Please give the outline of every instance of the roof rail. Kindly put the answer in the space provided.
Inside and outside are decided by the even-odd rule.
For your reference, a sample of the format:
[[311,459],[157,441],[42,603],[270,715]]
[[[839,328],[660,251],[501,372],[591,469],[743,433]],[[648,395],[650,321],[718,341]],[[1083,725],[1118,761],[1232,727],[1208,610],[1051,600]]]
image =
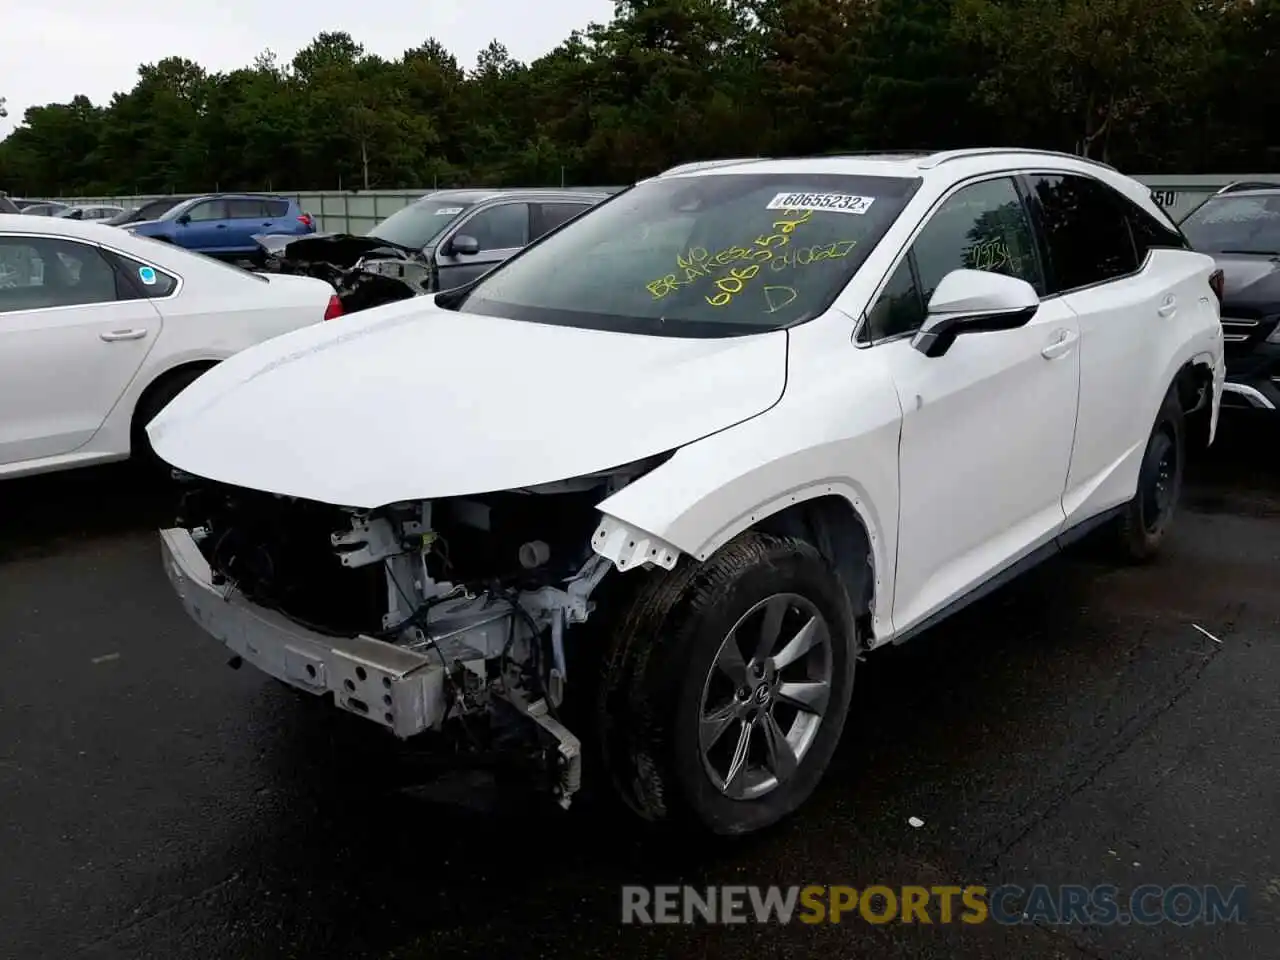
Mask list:
[[933,155],[936,151],[912,148],[906,148],[897,150],[891,149],[857,150],[841,150],[825,151],[813,156],[824,157],[892,157],[896,158],[903,157],[921,157]]
[[745,158],[725,158],[690,162],[670,168],[657,175],[661,177],[730,165],[762,161],[768,159],[763,157],[749,157]]
[[1016,153],[1058,157],[1096,165],[1115,172],[1119,172],[1114,166],[1095,159],[1063,151],[1021,147],[975,147],[935,152],[918,165],[925,168],[931,168],[950,161],[986,155]]
[[1218,190],[1214,195],[1220,195],[1248,190],[1263,189],[1280,189],[1280,182],[1246,181],[1240,181],[1227,184]]

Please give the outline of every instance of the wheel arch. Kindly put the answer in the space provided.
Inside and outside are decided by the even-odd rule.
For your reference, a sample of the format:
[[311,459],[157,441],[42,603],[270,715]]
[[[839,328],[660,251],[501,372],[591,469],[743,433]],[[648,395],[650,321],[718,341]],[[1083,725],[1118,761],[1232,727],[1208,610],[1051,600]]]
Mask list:
[[184,361],[166,369],[152,378],[150,382],[141,390],[134,404],[130,417],[130,438],[136,437],[146,424],[139,422],[139,417],[144,416],[153,398],[174,381],[194,371],[205,372],[215,366],[219,361],[215,359],[207,358]]
[[1193,446],[1204,450],[1211,444],[1213,430],[1212,411],[1214,383],[1214,367],[1212,357],[1207,354],[1198,354],[1181,365],[1173,376],[1171,388],[1175,391],[1184,414],[1188,419],[1186,425],[1186,439]]
[[830,480],[784,493],[734,518],[720,521],[715,528],[699,531],[702,535],[671,544],[606,512],[592,540],[593,549],[623,570],[649,563],[672,570],[682,553],[694,562],[704,562],[737,536],[751,530],[801,539],[813,545],[831,566],[848,595],[855,618],[862,622],[867,639],[891,632],[886,610],[877,614],[877,599],[890,596],[887,573],[893,569],[886,555],[887,540],[864,492],[845,480]]

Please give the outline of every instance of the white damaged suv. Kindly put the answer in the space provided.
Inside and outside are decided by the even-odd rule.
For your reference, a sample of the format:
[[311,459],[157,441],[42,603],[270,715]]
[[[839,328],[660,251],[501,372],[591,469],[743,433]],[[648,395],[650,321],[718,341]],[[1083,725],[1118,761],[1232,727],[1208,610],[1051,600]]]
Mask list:
[[474,752],[517,750],[565,806],[581,784],[584,741],[598,746],[604,775],[640,815],[734,835],[755,830],[791,813],[816,787],[841,737],[860,653],[907,639],[1090,529],[1111,537],[1121,557],[1144,560],[1158,549],[1174,511],[1188,445],[1213,441],[1224,377],[1219,275],[1211,258],[1194,252],[1142,185],[1099,163],[1042,151],[978,149],[930,153],[699,164],[642,182],[564,225],[470,285],[287,334],[223,362],[178,396],[148,428],[153,448],[189,487],[178,523],[162,532],[164,565],[191,616],[241,661],[408,738]]

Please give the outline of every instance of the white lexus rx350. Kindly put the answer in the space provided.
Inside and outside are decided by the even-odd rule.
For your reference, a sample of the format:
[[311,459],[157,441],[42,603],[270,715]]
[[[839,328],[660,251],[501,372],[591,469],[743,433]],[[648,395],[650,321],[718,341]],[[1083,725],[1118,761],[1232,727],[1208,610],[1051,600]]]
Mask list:
[[1213,442],[1224,376],[1219,305],[1221,282],[1211,258],[1194,252],[1142,185],[1101,164],[1049,152],[980,149],[931,154],[747,161],[690,167],[642,182],[553,232],[470,286],[291,333],[225,361],[178,397],[148,429],[155,450],[193,485],[178,523],[162,532],[165,567],[191,615],[241,661],[408,738],[420,734],[475,751],[522,743],[563,804],[579,788],[586,737],[629,806],[648,819],[693,822],[717,833],[749,833],[790,813],[814,790],[842,734],[860,653],[910,637],[1085,532],[1107,526],[1121,557],[1142,561],[1158,550],[1173,515],[1188,445]]

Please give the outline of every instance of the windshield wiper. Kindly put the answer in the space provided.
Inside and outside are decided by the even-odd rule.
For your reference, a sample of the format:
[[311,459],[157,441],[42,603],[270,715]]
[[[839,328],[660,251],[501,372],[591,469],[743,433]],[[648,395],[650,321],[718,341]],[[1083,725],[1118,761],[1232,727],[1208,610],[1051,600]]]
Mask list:
[[1280,257],[1280,251],[1251,249],[1224,249],[1217,252],[1225,254],[1266,256],[1274,258]]

